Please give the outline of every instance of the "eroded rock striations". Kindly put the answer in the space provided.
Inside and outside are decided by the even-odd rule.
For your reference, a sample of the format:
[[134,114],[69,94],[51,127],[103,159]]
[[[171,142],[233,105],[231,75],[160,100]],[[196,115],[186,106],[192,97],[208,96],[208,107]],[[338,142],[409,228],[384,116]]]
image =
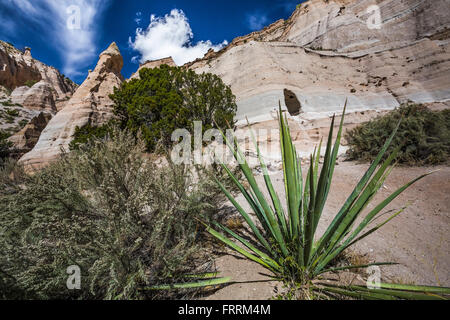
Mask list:
[[156,60],[148,61],[144,62],[146,63],[141,64],[137,71],[131,76],[129,80],[138,79],[139,79],[139,73],[141,70],[146,68],[151,69],[159,67],[162,65],[167,65],[173,67],[177,66],[171,56],[166,58]]
[[[17,49],[11,44],[0,41],[0,129],[16,136],[10,138],[17,152],[25,152],[31,149],[45,126],[42,120],[46,118],[47,123],[49,119],[61,109],[76,89],[77,85],[63,75],[55,68],[48,66],[32,57],[30,48],[26,48],[22,51]],[[26,130],[23,126],[28,126]]]
[[[183,66],[198,72],[211,72],[221,77],[232,89],[237,98],[239,125],[247,117],[260,128],[277,130],[276,113],[279,102],[289,115],[292,133],[301,154],[309,154],[322,136],[327,136],[330,115],[341,112],[346,98],[348,102],[347,128],[371,119],[379,113],[392,109],[407,101],[448,108],[450,104],[450,18],[448,14],[450,7],[449,0],[311,0],[300,5],[288,20],[280,20],[260,31],[235,39],[225,48],[218,52],[211,50],[204,57]],[[98,65],[68,103],[47,126],[35,148],[21,160],[31,166],[42,166],[57,157],[61,147],[67,148],[76,127],[89,123],[100,124],[111,116],[111,102],[107,95],[123,81],[119,71],[123,62],[117,47],[115,43],[102,54]],[[175,65],[170,58],[145,62],[130,79],[138,78],[140,69],[156,67],[162,64]],[[378,12],[381,24],[374,27],[372,19]],[[279,150],[274,146],[273,158],[279,158]],[[35,89],[45,96],[45,88]]]
[[[420,103],[446,102],[450,100],[450,43],[449,39],[450,19],[448,14],[450,3],[446,0],[427,1],[423,0],[311,0],[299,6],[288,21],[280,20],[259,32],[235,39],[229,46],[219,52],[211,52],[204,58],[187,65],[198,72],[211,72],[218,75],[231,86],[238,99],[238,117],[241,121],[246,116],[257,122],[271,119],[279,100],[285,106],[285,89],[295,94],[302,107],[302,119],[313,119],[325,117],[342,110],[345,99],[349,98],[349,111],[355,111],[392,109],[409,100]],[[370,23],[374,12],[367,9],[378,4],[382,24],[375,30]]]
[[42,133],[36,146],[19,160],[29,169],[35,169],[40,168],[59,157],[62,149],[67,150],[74,134],[76,127],[81,127],[87,124],[95,126],[100,125],[106,122],[113,116],[112,111],[112,107],[113,103],[109,96],[113,91],[115,87],[119,87],[123,81],[121,70],[123,66],[123,59],[116,44],[114,42],[101,54],[95,70],[90,72],[87,78],[74,94],[62,110],[57,113],[51,120]]
[[[48,111],[56,111],[62,108],[62,106],[72,95],[76,89],[77,85],[63,75],[56,69],[45,64],[35,59],[31,55],[31,48],[25,48],[22,52],[8,43],[0,41],[0,85],[12,92],[11,96],[14,103],[21,103],[24,107],[32,109],[45,109]],[[46,99],[43,101],[39,98],[44,94]],[[36,94],[36,98],[31,97]],[[27,95],[26,98],[21,96]],[[48,99],[51,94],[52,98]]]

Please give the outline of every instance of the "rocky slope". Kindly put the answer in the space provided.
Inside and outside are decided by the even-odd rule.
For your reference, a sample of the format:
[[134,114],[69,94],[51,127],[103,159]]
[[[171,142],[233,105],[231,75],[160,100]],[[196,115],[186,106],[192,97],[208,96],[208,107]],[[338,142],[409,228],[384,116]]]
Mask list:
[[[29,151],[33,141],[36,142],[35,136],[40,134],[39,130],[43,129],[42,125],[34,125],[38,123],[42,124],[42,119],[47,119],[62,109],[64,105],[76,89],[77,85],[63,75],[55,68],[48,66],[32,57],[30,48],[25,48],[22,52],[7,42],[0,41],[0,129],[16,135],[18,135],[10,140],[14,142],[21,141],[17,148],[23,151]],[[33,139],[26,141],[29,135],[21,133],[28,132],[29,128],[33,128]],[[34,121],[27,130],[22,130],[26,124]],[[44,111],[45,115],[41,116]],[[23,148],[26,144],[27,148]]]
[[20,160],[26,167],[36,169],[44,166],[59,156],[62,149],[68,150],[69,145],[76,128],[89,124],[94,126],[103,124],[109,120],[112,116],[112,102],[109,96],[113,91],[115,87],[119,87],[124,80],[121,74],[121,70],[123,66],[123,59],[116,44],[112,43],[105,51],[101,53],[96,68],[90,72],[88,77],[76,91],[70,100],[66,103],[65,107],[52,118],[42,133],[38,141],[33,150],[23,156]]

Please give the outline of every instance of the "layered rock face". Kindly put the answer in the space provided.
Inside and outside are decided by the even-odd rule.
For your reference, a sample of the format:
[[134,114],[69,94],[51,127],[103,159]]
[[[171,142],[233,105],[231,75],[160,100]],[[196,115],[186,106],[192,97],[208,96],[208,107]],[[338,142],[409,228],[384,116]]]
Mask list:
[[[280,20],[260,31],[236,39],[220,52],[209,51],[204,57],[184,66],[199,73],[210,72],[218,75],[230,86],[237,98],[238,110],[237,119],[241,125],[247,116],[258,128],[277,130],[276,116],[279,102],[290,117],[291,130],[300,153],[306,156],[314,149],[320,138],[327,135],[330,115],[341,112],[346,99],[348,99],[348,114],[345,125],[349,128],[409,101],[445,108],[450,107],[450,18],[447,13],[450,8],[449,0],[311,0],[300,5],[288,20]],[[110,118],[112,103],[108,96],[123,80],[120,72],[123,62],[116,44],[112,44],[100,57],[98,65],[62,110],[50,122],[32,151],[20,160],[30,167],[40,167],[57,158],[62,147],[67,149],[76,128],[89,123],[93,125],[102,124]],[[139,71],[143,68],[154,68],[163,64],[176,65],[170,57],[155,61],[149,61],[141,65],[131,79],[139,78]],[[280,158],[276,133],[271,141],[274,152],[270,152],[269,157]],[[34,88],[42,97],[46,96],[45,87]],[[54,107],[59,110],[57,101]],[[49,98],[48,105],[53,104]],[[20,96],[26,96],[24,91]]]
[[[58,70],[32,58],[30,48],[25,48],[23,52],[15,48],[10,44],[0,41],[0,85],[12,91],[19,87],[19,92],[15,92],[17,97],[21,93],[26,93],[30,86],[40,83],[37,91],[41,90],[44,82],[48,88],[52,89],[54,104],[60,105],[72,96],[77,87],[77,85],[61,74]],[[50,104],[47,104],[46,107],[54,107]],[[27,94],[32,96],[32,91]]]
[[[424,0],[310,0],[299,7],[287,21],[281,20],[259,32],[235,39],[228,47],[217,53],[210,53],[204,58],[186,65],[198,72],[211,72],[220,76],[232,89],[237,97],[238,107],[238,121],[248,116],[253,123],[273,119],[279,100],[286,109],[286,103],[300,105],[301,113],[297,118],[300,122],[327,117],[333,113],[342,111],[345,99],[349,98],[348,109],[353,112],[363,112],[367,110],[390,110],[409,100],[420,103],[449,102],[450,98],[450,43],[449,39],[450,19],[448,13],[450,5],[447,0],[428,1]],[[381,22],[379,29],[374,29],[371,23],[378,11],[367,11],[373,5],[378,5]],[[286,97],[291,97],[287,103]]]
[[68,150],[69,145],[72,140],[76,127],[82,127],[88,124],[95,126],[101,125],[109,120],[112,116],[112,107],[113,103],[109,96],[113,91],[115,87],[119,87],[123,81],[121,70],[123,66],[123,59],[116,44],[114,43],[101,54],[95,70],[89,73],[87,78],[66,104],[64,108],[53,117],[46,127],[32,151],[23,156],[20,160],[28,169],[36,169],[41,167],[58,158],[62,149]]
[[151,69],[159,67],[162,65],[167,65],[172,67],[176,67],[176,65],[171,56],[166,58],[150,61],[148,61],[140,65],[140,66],[136,72],[131,76],[129,80],[138,79],[139,79],[139,73],[142,69],[146,68]]
[[38,141],[41,134],[51,119],[53,117],[48,113],[42,112],[34,118],[20,131],[9,138],[9,139],[14,145],[14,153],[17,155],[22,155],[32,150]]
[[44,128],[49,119],[61,109],[76,89],[77,85],[63,75],[55,68],[48,66],[32,57],[30,48],[25,48],[22,52],[8,43],[0,41],[0,129],[12,134],[18,133],[18,135],[10,138],[18,152],[28,152],[36,142],[39,135]]

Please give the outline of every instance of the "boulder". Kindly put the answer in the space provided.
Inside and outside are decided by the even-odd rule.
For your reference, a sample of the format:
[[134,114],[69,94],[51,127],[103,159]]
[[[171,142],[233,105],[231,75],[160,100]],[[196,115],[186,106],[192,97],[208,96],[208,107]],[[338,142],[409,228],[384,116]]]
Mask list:
[[43,79],[31,87],[24,86],[16,88],[11,94],[11,99],[12,103],[21,105],[25,108],[33,110],[53,112],[56,113],[56,105],[54,97],[54,91],[51,85],[45,81]]
[[53,116],[50,113],[42,112],[34,118],[20,131],[9,138],[8,140],[12,142],[16,154],[20,154],[22,155],[32,150],[38,141],[42,131],[43,131]]

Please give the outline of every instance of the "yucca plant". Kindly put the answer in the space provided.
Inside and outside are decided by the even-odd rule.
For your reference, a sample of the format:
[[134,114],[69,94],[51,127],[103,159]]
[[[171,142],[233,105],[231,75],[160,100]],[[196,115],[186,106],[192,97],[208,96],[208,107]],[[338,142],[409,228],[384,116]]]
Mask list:
[[304,180],[301,163],[291,138],[289,127],[280,107],[279,112],[280,143],[282,157],[287,211],[283,206],[280,197],[275,191],[258,145],[253,137],[266,186],[271,199],[266,199],[235,137],[232,142],[224,135],[228,146],[238,163],[250,187],[247,189],[233,174],[227,165],[222,164],[254,212],[259,223],[256,223],[221,182],[217,180],[219,186],[246,222],[251,231],[253,240],[245,239],[237,233],[218,223],[206,227],[209,233],[235,251],[271,271],[273,278],[288,283],[294,283],[296,287],[305,288],[317,297],[334,297],[343,295],[356,298],[391,299],[439,299],[450,293],[450,289],[432,287],[383,284],[377,289],[368,289],[362,286],[332,285],[324,281],[324,275],[336,271],[366,268],[376,265],[389,265],[394,263],[377,263],[356,266],[336,267],[333,263],[345,250],[379,229],[401,213],[403,209],[397,212],[384,222],[366,230],[384,208],[410,186],[429,174],[422,175],[397,190],[368,213],[359,221],[368,205],[382,186],[391,171],[398,152],[397,148],[383,163],[382,160],[397,131],[398,126],[387,141],[377,157],[324,233],[318,238],[317,228],[329,194],[342,134],[346,106],[342,117],[336,141],[332,144],[335,116],[332,121],[323,163],[320,170],[321,143],[311,156],[308,170]]

